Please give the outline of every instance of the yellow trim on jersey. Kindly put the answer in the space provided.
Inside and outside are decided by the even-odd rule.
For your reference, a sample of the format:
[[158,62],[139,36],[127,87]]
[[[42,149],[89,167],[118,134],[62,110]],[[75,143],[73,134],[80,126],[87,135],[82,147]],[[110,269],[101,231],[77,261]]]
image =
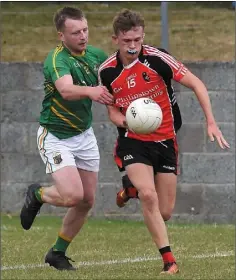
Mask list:
[[84,49],[81,54],[76,54],[71,52],[72,55],[76,57],[80,57],[86,55],[84,54],[86,53]]
[[54,98],[53,99],[52,98],[53,102],[55,102],[58,106],[69,114],[77,119],[82,122],[84,121],[82,120],[77,116],[71,112],[61,104]]
[[50,107],[53,113],[61,119],[67,123],[72,127],[76,129],[77,130],[82,131],[80,132],[84,131],[80,129],[69,120],[66,118],[61,114],[52,106]]
[[48,85],[45,86],[45,88],[49,91],[46,93],[50,93],[54,92],[54,88],[52,86]]
[[58,46],[55,50],[53,56],[53,68],[56,74],[57,78],[59,78],[60,77],[58,72],[56,68],[56,56],[57,56],[59,52],[60,52],[65,48],[62,46]]
[[54,87],[49,84],[44,85],[50,90],[54,91]]

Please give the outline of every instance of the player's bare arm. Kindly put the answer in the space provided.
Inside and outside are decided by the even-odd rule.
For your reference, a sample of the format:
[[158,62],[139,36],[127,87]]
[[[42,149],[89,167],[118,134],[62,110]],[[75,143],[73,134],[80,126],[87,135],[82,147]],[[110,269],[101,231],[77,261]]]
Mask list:
[[111,121],[113,123],[118,127],[128,128],[127,127],[127,125],[125,116],[121,113],[117,107],[111,106],[108,105],[107,108],[108,110],[108,114]]
[[113,103],[113,97],[108,91],[106,88],[107,87],[99,86],[94,87],[86,86],[73,85],[73,80],[71,75],[65,75],[57,80],[56,79],[55,85],[57,89],[64,99],[69,100],[78,100],[83,98],[87,98],[87,97],[94,101],[98,102],[102,104],[108,104],[108,105]]
[[185,75],[180,81],[181,84],[193,90],[195,93],[197,97],[205,115],[206,118],[207,130],[210,141],[214,141],[216,137],[216,139],[219,145],[222,149],[229,148],[230,148],[230,146],[225,139],[222,134],[222,133],[217,125],[212,111],[211,104],[207,89],[206,88],[203,82],[197,77],[189,71],[185,74]]

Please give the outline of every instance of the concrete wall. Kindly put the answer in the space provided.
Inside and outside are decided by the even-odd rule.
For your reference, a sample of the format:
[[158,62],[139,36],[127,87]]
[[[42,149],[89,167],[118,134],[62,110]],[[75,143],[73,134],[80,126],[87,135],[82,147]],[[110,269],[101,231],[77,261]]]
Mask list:
[[[231,149],[224,151],[219,148],[216,143],[209,143],[206,133],[203,114],[199,105],[193,93],[178,84],[174,84],[175,89],[182,112],[183,126],[179,136],[181,174],[178,181],[177,200],[173,220],[201,222],[215,222],[224,223],[233,222],[235,217],[235,72],[234,63],[223,63],[213,62],[211,63],[185,63],[194,73],[203,80],[208,88],[215,116],[226,138],[231,145]],[[43,79],[41,63],[1,63],[1,83],[0,87],[1,99],[1,200],[2,212],[16,213],[21,209],[25,190],[30,183],[39,181],[46,185],[51,181],[50,177],[45,174],[45,168],[38,153],[36,143],[36,133],[38,126],[37,121],[41,106],[41,101],[44,95],[42,88]],[[97,216],[128,219],[141,219],[139,201],[131,201],[124,209],[119,209],[115,203],[116,193],[120,187],[120,182],[121,175],[118,171],[113,161],[112,154],[113,147],[116,136],[116,129],[108,120],[104,106],[94,103],[94,128],[100,146],[101,156],[101,168],[97,193],[96,204],[90,215]],[[65,209],[44,205],[42,211],[43,213],[54,214],[64,213]]]

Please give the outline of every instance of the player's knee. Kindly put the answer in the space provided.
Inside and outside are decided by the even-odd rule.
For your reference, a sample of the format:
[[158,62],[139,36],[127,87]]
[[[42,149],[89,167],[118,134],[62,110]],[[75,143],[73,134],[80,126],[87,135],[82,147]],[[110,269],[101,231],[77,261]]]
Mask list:
[[85,207],[88,211],[94,206],[95,200],[95,198],[91,198],[83,202],[84,205],[84,209]]
[[155,190],[149,189],[144,189],[139,191],[139,199],[144,203],[150,206],[152,206],[157,203],[158,203],[157,194]]
[[67,193],[63,198],[65,208],[66,207],[74,207],[78,205],[82,200],[83,198],[81,194],[79,193]]
[[83,214],[81,213],[87,214],[92,208],[94,204],[94,201],[96,200],[92,199],[87,199],[89,200],[84,200],[80,202],[80,203],[76,205],[76,210],[77,208],[78,213]]

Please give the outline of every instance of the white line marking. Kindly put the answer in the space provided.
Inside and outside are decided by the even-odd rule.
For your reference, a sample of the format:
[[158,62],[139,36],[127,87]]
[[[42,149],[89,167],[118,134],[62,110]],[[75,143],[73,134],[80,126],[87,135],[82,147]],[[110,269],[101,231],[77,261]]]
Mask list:
[[[138,257],[136,258],[129,258],[118,260],[111,260],[96,262],[81,262],[77,263],[77,266],[90,266],[111,265],[115,264],[132,263],[161,260],[161,257]],[[232,251],[228,251],[230,252],[219,252],[211,254],[204,254],[184,257],[184,258],[203,259],[210,258],[214,258],[227,257],[234,256],[234,252]],[[1,267],[1,271],[12,270],[26,269],[30,269],[48,267],[48,265],[46,264],[30,264],[26,265],[22,264],[23,265],[11,266],[5,266]]]

